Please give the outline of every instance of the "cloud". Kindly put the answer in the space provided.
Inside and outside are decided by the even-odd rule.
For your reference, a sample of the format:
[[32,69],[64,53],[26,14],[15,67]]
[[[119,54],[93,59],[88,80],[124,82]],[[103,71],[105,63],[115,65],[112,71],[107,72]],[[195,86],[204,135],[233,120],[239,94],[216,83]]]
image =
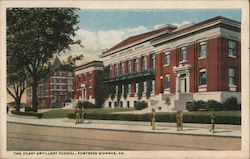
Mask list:
[[86,59],[93,59],[97,60],[103,49],[105,49],[110,48],[129,37],[149,31],[149,29],[144,26],[137,26],[139,27],[121,29],[113,30],[102,31],[102,30],[95,32],[83,29],[79,29],[76,33],[76,39],[80,39],[81,40],[83,45],[84,45],[84,49],[79,46],[72,46],[72,48],[67,55],[71,54],[78,55],[83,54]]
[[184,21],[180,23],[172,23],[172,25],[174,25],[178,27],[178,28],[183,25],[189,24],[193,23],[189,21]]
[[[81,39],[83,46],[84,44],[84,48],[80,48],[82,47],[76,45],[71,47],[73,48],[66,54],[63,56],[76,55],[84,55],[84,57],[85,61],[96,60],[100,60],[99,55],[101,55],[103,49],[108,49],[114,46],[129,37],[143,33],[150,31],[151,29],[148,28],[144,26],[139,26],[137,27],[120,29],[112,30],[108,30],[102,31],[104,30],[96,31],[97,32],[87,30],[85,29],[79,29],[76,33],[76,39]],[[180,23],[174,23],[171,25],[175,25],[179,27],[183,25],[193,23],[189,21],[184,21]],[[158,24],[154,26],[154,29],[157,29],[162,26],[167,24]]]

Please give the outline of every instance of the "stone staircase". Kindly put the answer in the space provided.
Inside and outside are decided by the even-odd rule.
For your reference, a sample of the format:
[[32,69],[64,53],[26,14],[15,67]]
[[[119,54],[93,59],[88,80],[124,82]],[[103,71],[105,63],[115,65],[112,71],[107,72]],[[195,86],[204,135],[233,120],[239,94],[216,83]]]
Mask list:
[[[151,112],[152,108],[153,108],[158,112],[175,112],[179,110],[186,110],[186,103],[188,102],[192,102],[193,100],[193,93],[179,93],[175,94],[164,94],[160,96],[159,100],[150,100],[149,103],[148,108],[147,108],[143,111],[147,112]],[[169,101],[169,104],[167,104],[166,100]],[[162,107],[161,108],[161,109],[158,108]]]
[[172,111],[185,110],[186,110],[186,106],[187,102],[192,102],[193,100],[193,93],[179,93],[175,95],[175,99],[173,100],[173,104]]

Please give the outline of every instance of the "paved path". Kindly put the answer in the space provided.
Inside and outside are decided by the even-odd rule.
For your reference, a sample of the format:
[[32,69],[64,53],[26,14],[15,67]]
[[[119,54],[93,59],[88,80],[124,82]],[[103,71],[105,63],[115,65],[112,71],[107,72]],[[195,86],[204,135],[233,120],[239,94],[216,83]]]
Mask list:
[[32,125],[37,125],[53,127],[69,127],[83,129],[107,130],[119,131],[136,132],[167,134],[188,135],[203,136],[226,137],[237,138],[241,138],[241,126],[237,125],[216,125],[215,133],[209,132],[210,126],[209,124],[192,124],[184,123],[183,131],[176,131],[175,123],[169,123],[159,122],[155,125],[157,125],[156,130],[151,130],[150,123],[146,122],[124,121],[101,120],[85,120],[84,123],[79,124],[75,124],[73,119],[64,118],[58,119],[38,119],[31,117],[22,117],[15,115],[7,115],[7,121],[11,123],[22,123]]

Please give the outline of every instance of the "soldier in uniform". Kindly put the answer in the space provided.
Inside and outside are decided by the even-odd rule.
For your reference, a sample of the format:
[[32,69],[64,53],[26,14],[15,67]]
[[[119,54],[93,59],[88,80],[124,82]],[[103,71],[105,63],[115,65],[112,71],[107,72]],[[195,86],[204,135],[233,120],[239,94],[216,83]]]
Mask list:
[[76,120],[75,124],[79,123],[80,121],[80,108],[78,107],[76,107],[75,114]]
[[156,114],[155,110],[153,107],[151,114],[151,122],[152,130],[155,130]]
[[80,107],[79,112],[80,117],[78,118],[80,118],[80,122],[83,123],[84,119],[84,113],[82,107]]
[[180,110],[178,110],[176,116],[177,127],[177,131],[184,129],[183,128],[183,112]]
[[215,119],[215,114],[213,109],[211,109],[210,115],[211,125],[211,129],[209,131],[213,133],[214,133],[214,129]]

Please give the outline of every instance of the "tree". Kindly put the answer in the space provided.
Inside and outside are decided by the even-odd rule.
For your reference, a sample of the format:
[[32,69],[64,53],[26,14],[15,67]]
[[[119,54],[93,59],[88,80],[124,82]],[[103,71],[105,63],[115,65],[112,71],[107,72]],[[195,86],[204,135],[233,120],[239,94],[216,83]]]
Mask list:
[[24,67],[31,79],[32,93],[32,103],[33,111],[37,113],[37,89],[38,83],[40,79],[44,78],[44,71],[48,63],[52,58],[55,53],[59,54],[67,49],[70,49],[72,45],[77,44],[81,45],[79,40],[75,40],[72,38],[76,35],[75,31],[79,29],[79,28],[75,26],[78,22],[78,16],[76,13],[76,9],[70,8],[8,8],[7,11],[7,31],[8,35],[12,41],[8,41],[6,42],[12,44],[15,49],[20,51],[13,51],[10,55],[22,60],[24,64]]
[[167,96],[165,99],[165,104],[167,105],[168,109],[169,112],[169,107],[171,104],[171,100],[170,96]]
[[138,99],[141,99],[142,97],[144,87],[143,86],[143,82],[139,82],[138,85],[138,91],[137,96],[138,94]]
[[[20,107],[21,101],[22,96],[26,87],[25,80],[26,82],[26,75],[25,71],[22,66],[22,60],[17,59],[16,57],[8,56],[7,59],[7,91],[15,101],[16,111],[20,111]],[[10,49],[9,51],[11,51]]]
[[122,84],[118,85],[117,98],[117,103],[119,103],[121,98],[122,90],[122,85],[120,85]]
[[106,72],[105,71],[99,72],[101,71],[97,72],[95,80],[95,86],[94,88],[95,92],[94,90],[95,96],[95,104],[100,107],[102,107],[103,104],[108,97],[109,93],[108,95],[108,86],[103,83],[103,81],[106,75]]
[[147,82],[147,86],[146,95],[147,99],[149,99],[152,91],[152,80],[148,80]]
[[116,93],[116,86],[115,85],[111,85],[110,88],[110,92],[111,100],[114,100]]
[[124,91],[123,95],[124,99],[127,99],[128,91],[129,91],[128,88],[128,84],[125,84],[124,87]]

